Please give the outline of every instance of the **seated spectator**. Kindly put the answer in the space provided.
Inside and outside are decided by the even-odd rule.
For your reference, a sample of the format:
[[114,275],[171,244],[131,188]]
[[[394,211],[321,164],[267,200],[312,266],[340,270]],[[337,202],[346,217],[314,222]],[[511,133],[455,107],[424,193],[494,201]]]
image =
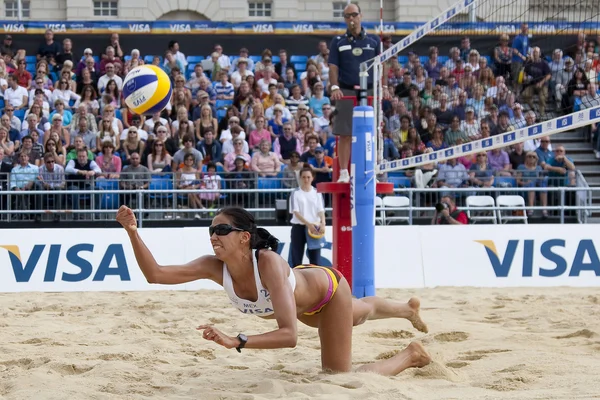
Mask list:
[[418,155],[423,154],[426,148],[425,144],[422,142],[421,138],[417,133],[416,128],[411,126],[408,131],[407,137],[406,141],[402,145],[401,158],[405,158],[409,157],[407,153],[408,151],[411,155]]
[[448,224],[453,225],[464,225],[468,224],[468,218],[467,214],[463,211],[459,210],[456,206],[453,195],[446,195],[440,200],[440,204],[444,205],[443,211],[438,211],[437,208],[432,221],[432,225],[444,225]]
[[120,136],[120,140],[125,140],[127,137],[129,131],[133,129],[137,131],[139,136],[142,141],[148,141],[148,133],[142,129],[143,125],[142,117],[139,115],[133,115],[131,118],[131,122],[128,128],[123,130]]
[[318,145],[314,150],[314,157],[309,158],[307,163],[315,173],[315,177],[312,183],[315,188],[318,183],[327,182],[331,182],[332,164],[332,160],[330,157],[326,157],[324,153],[324,148]]
[[17,70],[13,74],[19,86],[24,87],[22,88],[28,89],[31,87],[31,83],[32,79],[31,73],[26,70],[26,62],[23,58],[17,62]]
[[450,126],[444,135],[444,141],[445,145],[449,147],[457,145],[459,141],[462,143],[466,143],[470,141],[469,137],[467,136],[465,132],[461,130],[460,126],[461,126],[459,117],[455,115],[451,120]]
[[281,169],[279,160],[276,154],[271,151],[271,141],[270,138],[261,140],[259,146],[259,151],[257,151],[253,154],[251,162],[251,167],[253,171],[258,172],[259,176],[264,177],[272,177],[277,176]]
[[425,143],[427,143],[433,138],[434,132],[437,126],[437,120],[435,114],[431,113],[429,108],[425,108],[423,114],[424,118],[420,120],[420,130],[418,125],[417,127],[421,140]]
[[118,179],[122,168],[122,163],[121,158],[114,154],[114,145],[110,142],[104,142],[102,148],[102,153],[96,157],[95,161],[100,168],[103,173],[97,177],[103,177],[109,179]]
[[226,172],[232,171],[235,166],[235,161],[237,157],[242,156],[246,161],[246,167],[249,168],[252,160],[251,156],[244,150],[244,146],[246,143],[243,139],[239,138],[232,139],[233,145],[233,151],[226,153],[223,165]]
[[33,136],[28,135],[21,138],[21,145],[18,151],[13,154],[13,164],[17,164],[21,161],[20,157],[21,153],[27,153],[28,157],[27,162],[37,166],[41,165],[41,161],[42,153],[35,149],[40,147],[34,147],[35,142]]
[[[191,209],[200,209],[204,208],[196,190],[200,188],[200,173],[197,167],[196,159],[192,153],[186,153],[183,159],[183,166],[178,170],[177,177],[177,189],[195,190],[193,192],[189,192],[184,195],[187,196],[188,206]],[[201,219],[200,215],[196,213],[194,216],[195,219]]]
[[503,149],[495,149],[487,152],[487,157],[489,166],[494,172],[497,176],[511,176],[511,166],[508,153]]
[[438,173],[433,187],[444,188],[455,188],[466,187],[469,180],[469,176],[464,165],[458,162],[457,158],[453,158],[438,164]]
[[292,114],[295,114],[297,110],[299,104],[303,104],[308,107],[309,105],[309,99],[302,95],[300,86],[296,84],[291,87],[291,95],[287,98],[286,104]]
[[[37,185],[40,190],[52,191],[53,190],[62,190],[66,189],[65,171],[63,166],[59,163],[57,161],[53,152],[46,152],[43,157],[44,163],[39,169],[39,174],[37,178]],[[41,209],[63,210],[63,194],[54,194],[52,195],[45,195],[40,197],[41,203],[39,205]],[[60,213],[54,213],[54,222],[60,221]],[[47,143],[54,143],[50,139]],[[40,215],[35,215],[40,217]]]
[[268,121],[268,128],[271,134],[271,137],[275,138],[281,136],[283,133],[283,124],[290,121],[284,117],[284,106],[278,104],[273,107],[273,118]]
[[231,78],[231,82],[235,88],[239,87],[242,81],[248,76],[252,76],[254,75],[252,71],[248,69],[248,58],[241,58],[237,60],[237,66],[236,70],[232,73]]
[[169,124],[167,119],[161,117],[161,113],[159,112],[155,112],[157,113],[153,113],[151,118],[147,118],[144,122],[144,130],[147,132],[154,132],[154,128],[157,123],[160,124],[170,135],[170,129]]
[[529,105],[530,109],[534,109],[533,99],[534,95],[538,94],[539,100],[538,104],[540,114],[543,118],[547,118],[545,111],[548,94],[548,84],[551,77],[551,72],[547,62],[545,59],[541,58],[541,51],[539,47],[534,47],[532,50],[532,61],[525,64],[525,73],[528,78],[527,84],[522,93],[524,101]]
[[[534,150],[538,156],[539,161],[540,165],[542,165],[552,158],[554,157],[554,153],[551,146],[551,141],[549,137],[543,137],[538,140],[539,147]],[[528,145],[527,141],[525,144],[525,149],[527,152]]]
[[41,143],[43,143],[45,134],[42,130],[38,128],[38,119],[37,115],[33,114],[29,114],[27,118],[27,127],[20,132],[20,141],[23,137],[32,135],[32,133],[36,132],[38,137],[41,138]]
[[207,171],[203,176],[200,186],[200,192],[199,196],[201,200],[203,207],[208,208],[214,208],[216,202],[220,197],[220,192],[209,192],[209,190],[217,190],[221,189],[221,184],[222,178],[217,173],[217,167],[215,163],[209,162],[206,167]]
[[296,125],[296,129],[295,135],[300,142],[304,142],[306,137],[309,135],[315,135],[310,124],[310,117],[306,115],[300,116]]
[[[109,66],[113,66],[113,68],[117,65],[119,66],[119,70],[123,71],[123,63],[116,53],[116,49],[112,45],[106,47],[105,54],[102,59],[100,63],[100,73],[108,73],[109,69]],[[119,85],[120,88],[123,85]]]
[[215,134],[218,130],[218,121],[212,113],[212,110],[209,104],[205,104],[201,106],[200,116],[195,122],[195,127],[196,137],[199,141],[203,138],[207,130],[211,130]]
[[73,116],[71,123],[71,127],[79,127],[79,120],[82,119],[86,121],[87,130],[97,134],[98,128],[96,120],[96,115],[90,112],[85,104],[81,104],[76,108],[77,112]]
[[[146,147],[146,143],[140,139],[140,135],[136,129],[130,129],[127,132],[127,137],[124,141],[120,142],[121,156],[124,165],[129,164],[133,153],[144,154],[144,150]],[[170,161],[167,165],[171,165]]]
[[324,104],[331,104],[328,97],[324,96],[324,88],[322,82],[318,82],[314,84],[312,96],[311,95],[309,102],[309,108],[311,115],[318,118],[323,116],[323,108]]
[[248,141],[249,148],[253,150],[253,151],[258,150],[262,141],[265,140],[269,141],[270,144],[272,139],[270,133],[265,127],[265,121],[264,117],[258,117],[255,121],[256,125],[256,129],[251,132],[249,136]]
[[315,135],[310,135],[305,138],[305,141],[307,145],[308,149],[303,153],[302,154],[300,158],[300,161],[307,164],[310,159],[315,157],[315,151],[316,149],[319,145],[318,137]]
[[468,136],[470,140],[476,140],[481,138],[480,131],[480,126],[479,122],[475,117],[475,111],[473,107],[470,106],[465,109],[465,120],[461,122],[460,129]]
[[177,119],[171,123],[172,133],[181,137],[185,135],[179,132],[180,126],[187,125],[187,133],[194,134],[194,123],[188,119],[188,113],[186,107],[180,106],[177,110]]
[[114,81],[116,85],[116,89],[121,90],[123,82],[121,77],[116,74],[115,68],[113,63],[108,63],[105,65],[106,73],[99,77],[97,85],[99,94],[104,94],[105,90],[107,88],[109,81]]
[[383,131],[384,142],[383,149],[383,159],[389,161],[400,159],[400,155],[396,146],[391,138],[390,132],[385,129]]
[[[106,83],[100,102],[100,107],[102,109],[108,105],[111,105],[117,109],[121,108],[121,92],[117,82],[115,79],[109,79]],[[128,123],[128,116],[123,114],[124,125]],[[128,110],[127,108],[123,110]]]
[[48,120],[44,115],[44,113],[40,105],[35,102],[30,108],[30,109],[26,111],[22,125],[22,129],[28,129],[29,125],[28,119],[29,115],[33,115],[37,116],[38,123],[37,124],[37,128],[43,132],[47,131],[51,125]]
[[66,156],[63,148],[55,133],[46,141],[44,148],[44,154],[51,154],[55,163],[59,166],[64,167],[66,163],[65,156]]
[[262,97],[266,97],[269,93],[269,85],[277,85],[277,80],[273,77],[274,73],[274,68],[271,66],[265,68],[262,72],[262,78],[258,79],[257,84],[262,92]]
[[494,171],[490,167],[487,160],[487,153],[478,153],[477,156],[477,162],[470,166],[469,173],[469,180],[472,187],[477,187],[481,188],[488,187],[492,187],[494,182]]
[[226,100],[233,100],[234,94],[234,87],[232,83],[228,82],[228,76],[226,71],[222,71],[219,75],[219,81],[214,84],[214,88],[217,93],[217,99]]
[[275,104],[275,98],[278,94],[277,85],[275,84],[270,84],[268,90],[268,95],[264,96],[262,100],[263,109],[267,110]]
[[219,139],[222,144],[223,144],[229,140],[233,137],[233,129],[237,130],[241,138],[245,140],[246,139],[246,135],[242,127],[241,128],[240,120],[238,116],[232,115],[229,119],[226,126],[227,129],[222,129]]
[[[9,188],[11,191],[24,192],[28,192],[34,190],[34,186],[39,173],[39,167],[30,163],[29,155],[28,151],[23,151],[19,153],[18,161],[19,160],[11,170]],[[18,210],[28,210],[33,206],[34,198],[29,195],[19,195],[17,196],[13,196],[15,204],[13,209]],[[21,214],[24,219],[29,219],[29,215]],[[18,219],[19,215],[18,213],[12,217]]]
[[[93,161],[95,158],[95,156],[85,145],[82,137],[78,136],[74,138],[74,147],[67,153],[66,157],[66,161],[67,165],[72,160],[78,159],[77,158],[79,150],[85,149],[88,156],[88,160]],[[98,148],[102,148],[101,144]]]
[[5,102],[9,105],[13,107],[13,112],[15,108],[18,110],[27,108],[28,104],[28,94],[27,89],[19,85],[16,78],[12,75],[9,75],[7,81],[8,86],[4,92],[4,96]]
[[443,132],[442,127],[438,125],[439,126],[435,126],[431,140],[427,142],[426,147],[431,149],[435,151],[441,150],[447,147],[444,143],[444,136]]
[[61,118],[62,126],[66,127],[71,124],[72,116],[72,111],[65,109],[65,105],[63,101],[59,99],[54,102],[55,110],[50,114],[49,119],[53,121],[54,116],[58,115],[62,117]]
[[[116,134],[120,136],[123,130],[123,125],[121,121],[115,115],[115,109],[113,105],[108,105],[101,110],[103,119],[107,119],[110,123],[110,125]],[[119,146],[114,146],[117,148]]]
[[[172,162],[172,157],[168,152],[165,147],[165,143],[158,139],[154,139],[151,144],[152,148],[152,152],[148,155],[147,159],[148,169],[152,172],[156,173],[165,171],[165,168],[169,167],[170,169]],[[131,154],[137,153],[135,150]]]
[[[148,189],[151,179],[151,174],[147,167],[141,165],[141,158],[140,154],[135,152],[130,154],[130,164],[124,167],[120,176],[119,185],[122,190],[143,190]],[[134,194],[123,194],[122,197],[121,203],[126,204],[134,208],[142,206],[138,202],[138,196]]]
[[230,131],[231,131],[231,138],[222,143],[222,152],[224,156],[234,151],[234,140],[240,138],[243,142],[243,153],[250,153],[249,147],[247,142],[245,141],[243,136],[243,132],[239,126],[233,126]]
[[330,120],[331,110],[331,104],[324,104],[322,107],[322,117],[313,117],[312,123],[315,133],[319,134],[321,140],[328,138],[332,135]]
[[0,147],[3,151],[3,155],[7,157],[8,160],[14,154],[15,146],[14,144],[11,140],[10,142],[8,130],[5,126],[0,126]]
[[293,68],[289,67],[285,70],[285,75],[283,81],[284,88],[287,89],[288,93],[291,93],[292,91],[293,86],[297,85],[296,73],[295,72]]
[[526,153],[524,150],[524,143],[523,142],[517,143],[513,146],[513,151],[509,153],[509,158],[512,170],[517,170],[520,165],[525,164],[526,158]]
[[222,146],[220,142],[216,140],[216,136],[213,130],[206,130],[204,135],[204,139],[200,141],[196,144],[196,148],[203,154],[203,164],[206,165],[210,162],[214,163],[215,165],[222,166],[222,162],[221,162],[223,153]]
[[558,146],[554,151],[554,156],[545,162],[540,162],[541,167],[548,172],[548,182],[549,186],[576,186],[576,181],[575,166],[572,160],[566,156],[566,152],[564,146]]
[[194,148],[194,138],[190,135],[186,135],[182,140],[184,147],[176,152],[173,156],[172,165],[172,170],[177,171],[181,168],[184,163],[184,157],[189,154],[193,155],[195,162],[195,169],[201,169],[202,165],[203,157],[202,153]]
[[103,118],[100,124],[100,128],[97,137],[97,142],[95,148],[100,149],[104,146],[101,145],[106,142],[111,142],[115,148],[115,151],[119,151],[121,147],[120,142],[121,141],[119,136],[112,125],[109,118]]
[[[525,162],[517,167],[516,176],[518,187],[531,188],[537,187],[542,188],[547,187],[547,180],[544,174],[542,167],[538,164],[539,160],[538,155],[534,152],[528,152],[525,158]],[[527,194],[528,206],[531,207],[535,206],[536,191],[529,191]],[[546,207],[548,203],[548,199],[547,192],[536,192],[539,193],[541,203],[543,207]],[[535,213],[532,210],[528,210],[526,215],[531,216]],[[549,216],[547,210],[543,210],[544,219]]]
[[86,118],[79,118],[78,121],[78,125],[72,131],[70,135],[70,144],[74,144],[74,139],[78,136],[82,137],[85,146],[96,154],[97,150],[98,137],[96,133],[90,130],[88,126],[88,122]]
[[292,151],[289,158],[288,162],[282,172],[283,177],[282,182],[283,186],[287,188],[295,188],[299,187],[300,179],[299,175],[304,165],[300,161],[300,154],[296,151]]
[[51,103],[56,104],[56,100],[62,100],[63,104],[65,105],[65,109],[70,110],[70,101],[72,100],[77,103],[80,101],[81,97],[71,90],[70,85],[70,81],[65,79],[66,78],[61,78],[56,87],[52,93]]
[[279,158],[282,163],[289,164],[291,155],[295,152],[299,155],[302,151],[302,143],[293,133],[293,129],[291,123],[285,123],[283,126],[283,135],[277,137],[273,143],[274,152]]

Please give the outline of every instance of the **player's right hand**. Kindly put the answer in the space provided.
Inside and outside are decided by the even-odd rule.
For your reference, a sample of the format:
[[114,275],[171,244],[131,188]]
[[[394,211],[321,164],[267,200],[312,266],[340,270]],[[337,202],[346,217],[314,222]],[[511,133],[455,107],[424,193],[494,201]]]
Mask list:
[[332,100],[333,101],[342,99],[343,95],[343,93],[340,89],[333,91],[330,96],[330,100]]

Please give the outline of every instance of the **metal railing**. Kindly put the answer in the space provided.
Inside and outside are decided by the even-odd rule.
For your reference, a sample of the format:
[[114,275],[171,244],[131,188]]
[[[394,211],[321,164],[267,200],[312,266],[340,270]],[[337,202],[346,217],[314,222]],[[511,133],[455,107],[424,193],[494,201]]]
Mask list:
[[[30,191],[0,190],[0,221],[8,222],[25,219],[35,219],[52,221],[58,219],[68,220],[101,221],[114,220],[115,212],[123,203],[134,209],[141,227],[146,221],[175,219],[188,220],[210,220],[217,208],[236,205],[244,207],[262,220],[274,219],[288,208],[287,199],[296,184],[294,179],[278,176],[264,179],[251,171],[242,176],[222,173],[221,188],[213,190],[196,188],[179,189],[179,177],[175,174],[145,176],[132,179],[92,179],[84,181],[66,180],[63,188],[46,190],[36,181]],[[496,205],[480,208],[468,208],[465,199],[470,195],[486,195],[495,198],[499,195],[515,194],[523,197],[525,201],[524,212],[533,211],[539,217],[544,210],[549,213],[552,221],[563,223],[568,219],[576,218],[578,223],[586,223],[592,211],[600,211],[600,205],[592,205],[592,193],[600,189],[589,187],[581,174],[577,172],[577,187],[542,187],[430,188],[418,189],[410,187],[395,189],[395,196],[405,196],[408,200],[408,205],[402,207],[384,206],[376,208],[380,216],[382,211],[389,215],[396,212],[397,221],[409,223],[423,223],[435,215],[435,206],[444,194],[452,193],[460,209],[467,211],[502,212],[507,210]],[[533,207],[527,204],[527,192],[547,193],[548,206],[541,206],[538,199]],[[326,210],[330,216],[330,197],[326,196]],[[146,188],[128,188],[132,184]],[[199,185],[202,179],[192,183]]]

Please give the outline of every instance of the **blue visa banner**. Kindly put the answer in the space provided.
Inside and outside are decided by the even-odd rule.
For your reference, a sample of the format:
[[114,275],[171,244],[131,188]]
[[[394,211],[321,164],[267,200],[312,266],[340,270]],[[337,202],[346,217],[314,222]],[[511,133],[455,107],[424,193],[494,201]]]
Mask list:
[[[200,34],[247,34],[263,35],[267,34],[294,35],[331,35],[342,34],[346,29],[344,22],[285,22],[242,22],[236,23],[205,21],[79,21],[58,22],[30,21],[24,22],[0,21],[0,33],[9,34],[43,34],[48,28],[59,34],[106,34],[110,33],[129,34]],[[518,34],[520,30],[520,23],[487,23],[443,22],[433,24],[423,34],[430,30],[427,35],[456,35],[460,34],[477,35]],[[550,23],[529,23],[532,35],[575,34],[582,31],[588,34],[595,34],[600,28],[600,24],[593,22],[554,22]],[[423,23],[413,22],[383,22],[383,34],[404,36],[420,28]],[[364,22],[363,24],[369,33],[380,34],[382,30],[380,22]]]

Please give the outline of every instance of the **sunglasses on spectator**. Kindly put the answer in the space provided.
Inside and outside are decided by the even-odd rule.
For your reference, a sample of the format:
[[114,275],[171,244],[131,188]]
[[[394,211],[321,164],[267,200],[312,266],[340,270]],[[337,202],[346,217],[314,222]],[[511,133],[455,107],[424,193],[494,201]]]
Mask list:
[[209,235],[212,236],[215,234],[218,236],[225,236],[232,232],[233,231],[243,232],[245,230],[238,228],[234,227],[228,224],[217,224],[219,225],[210,226],[209,229]]

